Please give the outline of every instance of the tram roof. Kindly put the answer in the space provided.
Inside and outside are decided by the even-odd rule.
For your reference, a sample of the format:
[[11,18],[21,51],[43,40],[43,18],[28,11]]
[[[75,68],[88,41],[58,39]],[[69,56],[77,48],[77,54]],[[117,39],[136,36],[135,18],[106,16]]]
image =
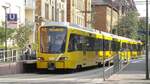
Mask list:
[[75,29],[87,32],[92,33],[99,33],[99,34],[101,33],[97,30],[92,28],[88,28],[75,24],[74,24],[67,22],[46,22],[41,26],[61,26]]
[[70,25],[69,24],[68,22],[51,22],[47,21],[43,23],[42,26],[62,26],[66,27]]
[[[114,38],[118,40],[121,40],[123,42],[129,42],[135,44],[133,43],[138,43],[137,41],[132,39],[120,36],[119,36],[105,32],[97,30],[92,28],[88,28],[75,24],[74,24],[67,22],[53,22],[47,21],[43,23],[42,26],[59,26],[63,27],[61,26],[66,27],[79,30],[86,32],[92,33],[97,35],[98,38],[101,38],[102,34],[104,37],[104,39],[111,40],[113,39],[111,38]],[[142,43],[142,42],[138,42],[140,43]]]
[[101,33],[104,37],[104,39],[111,40],[112,40],[112,34],[105,32],[101,31]]

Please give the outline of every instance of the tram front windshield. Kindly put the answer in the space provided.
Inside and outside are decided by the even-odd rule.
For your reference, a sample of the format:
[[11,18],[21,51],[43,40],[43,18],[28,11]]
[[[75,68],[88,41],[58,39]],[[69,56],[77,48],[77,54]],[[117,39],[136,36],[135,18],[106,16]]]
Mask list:
[[66,36],[66,29],[65,28],[55,27],[42,27],[40,30],[40,51],[43,53],[63,53],[65,50]]

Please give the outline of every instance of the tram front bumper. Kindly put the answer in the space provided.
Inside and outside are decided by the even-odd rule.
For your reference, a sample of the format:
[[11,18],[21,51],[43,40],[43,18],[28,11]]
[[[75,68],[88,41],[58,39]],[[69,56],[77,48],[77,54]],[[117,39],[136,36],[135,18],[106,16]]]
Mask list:
[[46,69],[50,70],[61,69],[65,68],[65,62],[60,61],[54,62],[53,61],[43,62],[37,61],[37,69]]

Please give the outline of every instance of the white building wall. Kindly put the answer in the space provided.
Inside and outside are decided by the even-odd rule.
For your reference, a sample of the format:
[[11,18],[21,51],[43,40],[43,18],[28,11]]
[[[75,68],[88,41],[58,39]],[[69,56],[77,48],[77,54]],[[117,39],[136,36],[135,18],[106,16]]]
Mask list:
[[[49,5],[49,20],[52,21],[56,21],[63,22],[61,21],[66,22],[66,17],[67,9],[66,4],[67,6],[66,2],[67,3],[66,1],[68,0],[63,0],[65,2],[62,2],[62,0],[46,0],[42,0],[41,7],[41,15],[44,19],[48,19],[46,18],[45,17],[45,3]],[[52,7],[54,9],[52,13]],[[64,14],[62,14],[62,11],[64,11]],[[54,19],[55,20],[52,19],[53,17]],[[61,19],[64,18],[64,20]]]

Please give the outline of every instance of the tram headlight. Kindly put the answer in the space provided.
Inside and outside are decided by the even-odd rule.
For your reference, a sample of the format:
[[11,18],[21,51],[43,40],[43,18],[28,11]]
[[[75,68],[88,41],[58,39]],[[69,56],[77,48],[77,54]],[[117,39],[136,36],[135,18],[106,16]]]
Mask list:
[[60,56],[59,61],[64,61],[68,60],[68,57],[61,57]]
[[38,57],[37,60],[40,61],[44,61],[44,58],[42,57]]

